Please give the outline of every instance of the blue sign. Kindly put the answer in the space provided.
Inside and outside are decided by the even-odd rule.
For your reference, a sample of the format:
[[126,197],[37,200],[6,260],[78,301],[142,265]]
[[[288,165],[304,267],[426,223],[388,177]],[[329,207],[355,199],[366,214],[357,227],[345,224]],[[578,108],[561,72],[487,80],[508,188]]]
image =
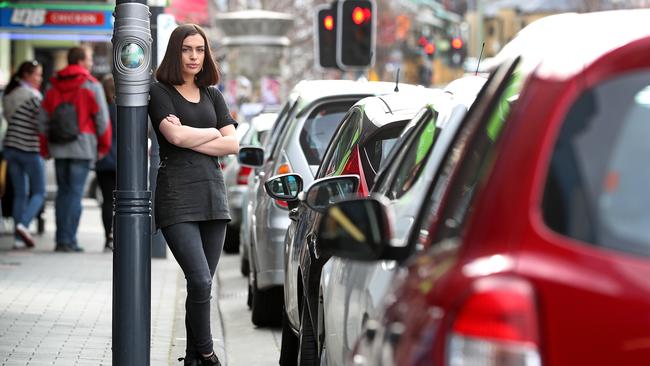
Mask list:
[[84,32],[100,32],[104,33],[112,31],[114,21],[112,12],[107,10],[68,10],[37,8],[2,8],[0,11],[0,28],[28,31],[33,30],[83,31]]

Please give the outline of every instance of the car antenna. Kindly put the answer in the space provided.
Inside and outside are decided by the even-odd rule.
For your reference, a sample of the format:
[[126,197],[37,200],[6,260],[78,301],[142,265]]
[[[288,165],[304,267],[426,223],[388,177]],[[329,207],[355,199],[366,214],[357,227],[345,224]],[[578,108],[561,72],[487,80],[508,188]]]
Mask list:
[[399,78],[400,70],[402,69],[398,68],[397,70],[396,77],[396,83],[395,87],[394,92],[399,92]]
[[482,56],[485,44],[485,42],[483,42],[482,45],[479,57],[475,74],[475,77],[478,73]]

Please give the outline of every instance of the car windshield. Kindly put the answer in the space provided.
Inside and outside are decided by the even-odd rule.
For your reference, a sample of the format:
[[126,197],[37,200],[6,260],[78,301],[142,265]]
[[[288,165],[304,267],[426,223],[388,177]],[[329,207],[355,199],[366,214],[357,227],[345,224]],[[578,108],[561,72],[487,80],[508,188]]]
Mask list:
[[378,171],[383,168],[384,164],[388,161],[388,156],[398,139],[403,128],[409,120],[405,120],[391,123],[390,127],[384,128],[380,130],[364,142],[363,146],[364,158],[362,158],[362,163],[364,167],[365,178],[368,186],[372,186]]
[[326,105],[318,108],[313,111],[306,120],[300,133],[300,144],[309,165],[320,165],[322,158],[333,135],[337,129],[342,119],[353,103],[351,102],[340,102]]

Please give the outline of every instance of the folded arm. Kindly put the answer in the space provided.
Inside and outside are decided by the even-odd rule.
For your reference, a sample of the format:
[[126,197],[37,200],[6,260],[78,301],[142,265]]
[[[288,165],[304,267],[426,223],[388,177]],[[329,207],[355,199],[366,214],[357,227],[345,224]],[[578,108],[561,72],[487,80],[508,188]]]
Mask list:
[[239,149],[239,144],[236,135],[234,125],[228,125],[218,130],[222,136],[197,146],[190,148],[194,151],[213,156],[222,156],[230,154],[236,154]]
[[176,116],[171,115],[164,118],[161,122],[159,126],[160,131],[166,139],[168,141],[172,144],[184,148],[188,148],[192,149],[211,141],[222,137],[220,131],[215,128],[196,128],[182,125]]

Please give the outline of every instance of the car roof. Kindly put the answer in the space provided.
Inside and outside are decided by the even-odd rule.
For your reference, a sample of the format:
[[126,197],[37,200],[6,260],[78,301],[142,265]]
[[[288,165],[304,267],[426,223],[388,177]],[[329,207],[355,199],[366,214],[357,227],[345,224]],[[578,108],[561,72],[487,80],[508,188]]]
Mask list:
[[486,77],[478,75],[466,75],[451,82],[444,88],[444,92],[450,94],[456,102],[465,105],[466,108],[469,108],[487,80]]
[[421,87],[414,87],[410,85],[404,89],[401,84],[399,92],[393,92],[389,94],[363,98],[354,105],[363,109],[365,116],[364,121],[372,123],[377,127],[381,127],[389,123],[397,120],[410,119],[421,109],[425,106],[432,103],[437,104],[443,99],[448,99],[440,89],[432,89]]
[[[299,95],[302,100],[307,103],[318,99],[337,96],[354,95],[378,95],[392,93],[395,87],[395,83],[389,82],[367,81],[337,80],[303,80],[296,85],[290,94]],[[400,88],[416,88],[415,86],[404,84],[400,84]]]
[[568,13],[554,15],[542,18],[530,24],[520,31],[514,39],[507,44],[490,62],[494,67],[507,59],[522,56],[522,72],[527,73],[532,72],[540,78],[565,80],[575,76],[603,55],[634,41],[644,38],[650,37],[650,28],[648,24],[650,17],[650,9],[633,9],[587,13]]
[[272,128],[278,115],[277,113],[261,113],[251,119],[251,123],[254,127],[259,132],[268,130]]

